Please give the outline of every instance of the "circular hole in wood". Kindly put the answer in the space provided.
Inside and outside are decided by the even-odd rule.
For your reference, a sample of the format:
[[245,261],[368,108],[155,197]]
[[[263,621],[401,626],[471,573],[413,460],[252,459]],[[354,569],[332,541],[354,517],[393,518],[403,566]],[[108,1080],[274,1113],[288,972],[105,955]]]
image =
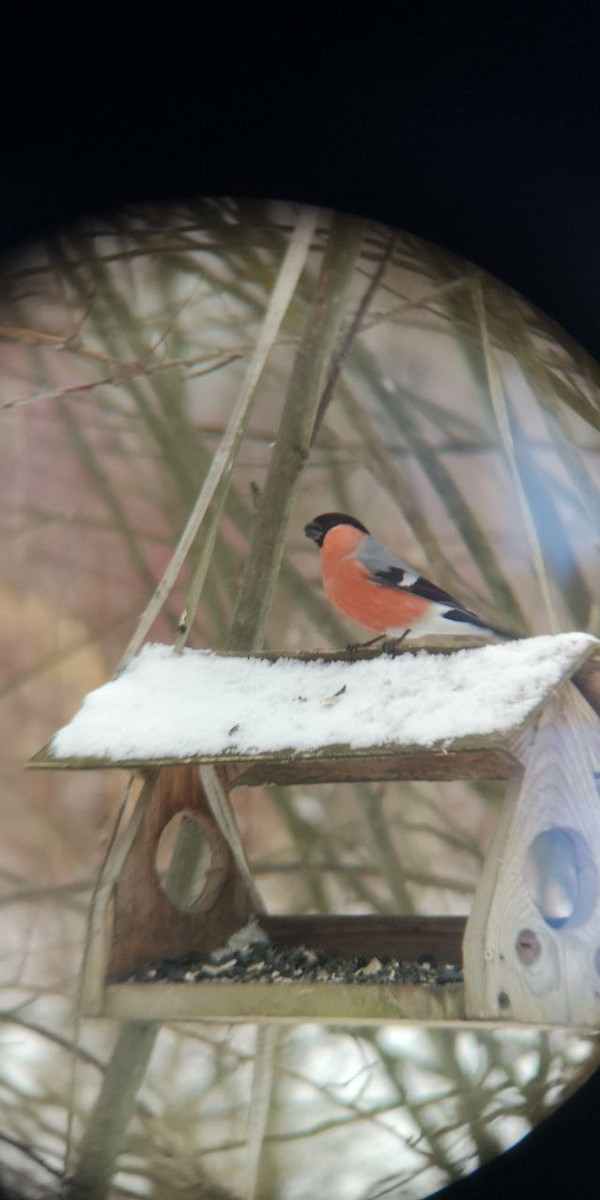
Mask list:
[[162,831],[156,851],[155,867],[160,886],[174,906],[181,910],[206,909],[214,902],[226,875],[226,866],[221,849],[215,842],[207,825],[198,814],[188,810],[183,810],[174,815]]
[[538,834],[529,847],[526,863],[525,876],[532,897],[546,924],[553,928],[558,929],[567,925],[571,927],[581,926],[588,921],[596,905],[598,893],[598,877],[592,854],[586,840],[575,828],[555,826]]

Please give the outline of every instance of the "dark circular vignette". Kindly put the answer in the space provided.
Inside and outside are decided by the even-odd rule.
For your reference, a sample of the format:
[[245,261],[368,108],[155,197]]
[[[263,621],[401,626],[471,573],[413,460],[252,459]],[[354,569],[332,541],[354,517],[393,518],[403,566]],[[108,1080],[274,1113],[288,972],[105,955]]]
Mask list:
[[4,170],[0,214],[0,254],[85,215],[107,215],[126,205],[218,194],[289,200],[354,212],[414,233],[477,264],[515,288],[560,325],[593,356],[600,358],[599,234],[600,170],[597,153],[597,119],[600,91],[591,18],[563,4],[543,13],[507,4],[498,20],[474,8],[418,12],[383,5],[368,19],[320,11],[316,23],[304,10],[260,20],[236,12],[235,29],[227,13],[203,15],[202,38],[151,48],[138,33],[133,54],[126,44],[87,49],[81,56],[60,52],[27,72],[27,103],[16,104],[14,85],[4,82],[12,119],[1,150]]
[[599,1173],[595,1118],[600,1106],[600,1071],[597,1070],[560,1109],[547,1118],[519,1143],[469,1176],[433,1194],[429,1200],[477,1200],[480,1196],[488,1200],[503,1200],[513,1192],[537,1200],[562,1200],[566,1192],[587,1199],[598,1195]]
[[[590,122],[596,109],[585,69],[578,71],[572,46],[563,45],[565,73],[574,81],[559,124],[554,124],[563,94],[540,88],[528,120],[526,103],[519,104],[510,59],[504,59],[493,74],[506,108],[494,98],[449,99],[441,86],[424,106],[418,90],[411,104],[395,94],[388,68],[336,91],[340,79],[334,68],[324,94],[311,96],[306,114],[297,98],[276,112],[265,94],[257,98],[251,118],[248,98],[222,81],[222,92],[207,103],[194,139],[195,107],[178,91],[161,105],[156,97],[145,131],[139,117],[123,123],[121,105],[96,95],[60,119],[37,104],[35,116],[20,113],[12,145],[5,146],[0,252],[8,256],[41,234],[64,226],[89,213],[113,212],[125,203],[207,194],[274,196],[356,212],[410,231],[466,257],[515,287],[596,357],[600,357],[600,289],[598,285],[600,183]],[[437,1200],[503,1199],[512,1187],[529,1196],[563,1200],[566,1186],[581,1199],[598,1195],[598,1154],[595,1116],[600,1108],[600,1073],[596,1072],[562,1108],[506,1153],[471,1176],[434,1194]],[[542,70],[524,82],[523,102],[543,77]],[[0,1197],[19,1194],[0,1183]],[[173,134],[174,98],[180,124]],[[242,56],[234,54],[229,79]],[[196,157],[189,150],[194,141],[200,144]],[[521,58],[519,78],[528,64]]]

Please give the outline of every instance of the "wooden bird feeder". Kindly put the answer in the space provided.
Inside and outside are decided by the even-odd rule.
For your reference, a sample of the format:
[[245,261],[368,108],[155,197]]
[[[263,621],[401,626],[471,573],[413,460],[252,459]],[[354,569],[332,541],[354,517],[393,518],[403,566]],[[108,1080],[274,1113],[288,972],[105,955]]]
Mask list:
[[[473,1023],[600,1028],[600,656],[596,640],[580,633],[456,650],[457,641],[420,650],[402,648],[393,658],[362,650],[352,661],[346,654],[242,655],[148,647],[114,680],[89,696],[80,711],[28,765],[38,769],[133,768],[145,781],[130,823],[110,856],[94,899],[84,982],[84,1012],[122,1019],[367,1023],[391,1020],[442,1025]],[[469,917],[268,916],[246,865],[227,795],[236,787],[367,781],[506,779],[507,795]],[[455,965],[448,982],[408,977],[404,982],[351,983],[298,979],[275,982],[130,980],[144,965],[216,950],[254,918],[275,947],[298,946],[369,958],[388,954],[407,964],[425,958]],[[175,825],[179,825],[167,877],[161,865],[161,855]]]

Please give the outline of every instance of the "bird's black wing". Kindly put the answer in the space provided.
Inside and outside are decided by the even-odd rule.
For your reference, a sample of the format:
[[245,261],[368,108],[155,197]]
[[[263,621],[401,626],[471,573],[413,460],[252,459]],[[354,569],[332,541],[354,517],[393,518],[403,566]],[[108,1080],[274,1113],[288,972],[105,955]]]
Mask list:
[[401,567],[390,566],[371,571],[372,580],[383,586],[412,593],[427,599],[461,609],[462,607],[456,599],[437,585],[425,578]]

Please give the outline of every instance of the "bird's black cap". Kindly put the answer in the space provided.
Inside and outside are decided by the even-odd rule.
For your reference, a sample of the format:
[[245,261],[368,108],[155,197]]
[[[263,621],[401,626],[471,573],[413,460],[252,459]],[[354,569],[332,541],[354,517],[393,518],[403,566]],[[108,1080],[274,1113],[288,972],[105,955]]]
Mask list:
[[319,515],[309,522],[304,528],[304,534],[310,539],[314,541],[319,548],[322,546],[325,535],[331,529],[338,525],[349,525],[358,529],[367,535],[370,531],[359,521],[355,518],[346,514],[336,512]]

